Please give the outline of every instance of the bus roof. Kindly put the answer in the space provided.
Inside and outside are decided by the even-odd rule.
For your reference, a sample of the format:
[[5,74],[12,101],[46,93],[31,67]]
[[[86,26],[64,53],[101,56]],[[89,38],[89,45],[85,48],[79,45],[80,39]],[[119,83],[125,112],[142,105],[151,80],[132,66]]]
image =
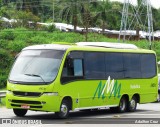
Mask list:
[[44,44],[40,45],[37,45],[29,46],[23,49],[24,50],[38,49],[50,49],[63,50],[67,50],[70,46],[71,45],[57,44]]
[[136,45],[132,44],[117,43],[105,42],[99,42],[101,43],[93,42],[79,42],[75,44],[78,44],[76,45],[83,46],[89,46],[100,47],[111,48],[126,49],[138,49],[138,47]]
[[41,49],[49,49],[62,50],[64,51],[68,49],[71,50],[79,50],[96,51],[105,51],[122,52],[133,52],[137,53],[135,52],[148,53],[155,53],[155,52],[151,50],[141,49],[136,46],[132,44],[126,44],[106,42],[80,42],[76,43],[68,43],[60,44],[62,43],[58,44],[47,44],[37,45],[29,46],[23,49],[24,50]]

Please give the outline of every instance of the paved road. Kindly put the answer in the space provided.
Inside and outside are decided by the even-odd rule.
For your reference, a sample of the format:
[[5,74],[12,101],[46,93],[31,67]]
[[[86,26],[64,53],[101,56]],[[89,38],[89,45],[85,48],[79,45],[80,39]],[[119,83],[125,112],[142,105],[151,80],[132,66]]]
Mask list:
[[[60,124],[77,124],[81,123],[88,124],[98,124],[105,123],[110,124],[116,123],[121,124],[126,123],[129,121],[133,123],[133,125],[136,120],[142,120],[137,122],[139,122],[145,123],[149,121],[150,122],[154,122],[158,121],[159,125],[160,123],[160,103],[151,103],[147,104],[142,104],[138,105],[137,110],[136,112],[128,113],[130,112],[120,114],[118,113],[113,113],[109,111],[111,110],[102,110],[87,112],[71,112],[69,117],[68,119],[60,120],[55,117],[54,113],[38,112],[32,111],[28,111],[27,115],[24,117],[19,119],[24,120],[40,120],[43,122],[41,123]],[[14,114],[11,109],[1,108],[0,109],[0,118],[6,118],[17,119],[17,118]]]

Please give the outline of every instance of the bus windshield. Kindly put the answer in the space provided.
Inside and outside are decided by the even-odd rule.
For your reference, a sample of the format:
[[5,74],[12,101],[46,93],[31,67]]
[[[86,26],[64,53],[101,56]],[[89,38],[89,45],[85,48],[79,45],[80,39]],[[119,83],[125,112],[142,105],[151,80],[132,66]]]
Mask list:
[[53,81],[56,78],[59,68],[64,52],[65,51],[57,50],[23,50],[15,62],[13,67],[10,73],[9,80],[11,82],[13,82],[23,84],[46,84]]

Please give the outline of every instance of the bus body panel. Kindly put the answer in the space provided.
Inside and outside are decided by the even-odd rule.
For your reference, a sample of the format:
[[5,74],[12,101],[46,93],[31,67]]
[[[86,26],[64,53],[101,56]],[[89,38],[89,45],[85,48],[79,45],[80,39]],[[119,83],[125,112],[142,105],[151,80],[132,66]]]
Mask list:
[[[71,96],[73,100],[73,109],[76,108],[92,107],[105,106],[118,106],[120,100],[123,95],[128,95],[130,101],[134,94],[139,94],[140,98],[140,102],[138,103],[144,103],[153,102],[157,100],[157,86],[152,86],[153,83],[154,85],[157,81],[157,78],[155,78],[151,80],[150,79],[146,80],[146,79],[124,80],[116,80],[113,87],[115,88],[111,89],[109,90],[111,91],[107,91],[107,86],[106,89],[104,88],[107,80],[87,81],[89,80],[81,81],[74,81],[60,86],[60,95],[63,97],[67,96]],[[118,82],[117,84],[115,83]],[[104,94],[103,92],[104,89]]]
[[[50,96],[46,95],[42,95],[39,97],[26,97],[14,96],[12,92],[7,93],[6,100],[6,104],[7,108],[22,108],[20,107],[11,106],[11,100],[37,101],[41,102],[42,103],[37,105],[35,104],[28,104],[30,107],[29,109],[31,110],[46,111],[57,112],[60,110],[60,106],[62,101],[64,97],[70,97],[72,100],[72,110],[76,109],[85,108],[94,108],[104,106],[104,107],[108,106],[110,107],[114,106],[118,106],[120,100],[123,95],[127,95],[129,97],[129,101],[130,101],[134,94],[138,94],[140,98],[139,104],[140,103],[144,103],[153,102],[157,100],[158,92],[158,77],[157,75],[151,78],[145,79],[115,79],[114,81],[109,77],[104,80],[105,79],[89,80],[77,80],[65,83],[61,83],[61,78],[64,65],[67,58],[67,55],[72,51],[78,51],[105,52],[105,53],[109,52],[134,53],[143,53],[156,54],[152,51],[146,50],[133,50],[115,49],[101,48],[97,47],[93,48],[81,46],[74,46],[68,49],[67,49],[61,62],[60,68],[56,78],[53,82],[47,85],[23,85],[13,84],[8,82],[7,86],[7,90],[12,91],[17,91],[15,90],[26,92],[57,93],[57,95],[52,95]],[[31,106],[42,106],[42,108],[32,108]],[[27,104],[28,103],[21,103],[20,106],[23,104]],[[43,105],[42,102],[47,102]],[[16,104],[18,103],[13,103]]]

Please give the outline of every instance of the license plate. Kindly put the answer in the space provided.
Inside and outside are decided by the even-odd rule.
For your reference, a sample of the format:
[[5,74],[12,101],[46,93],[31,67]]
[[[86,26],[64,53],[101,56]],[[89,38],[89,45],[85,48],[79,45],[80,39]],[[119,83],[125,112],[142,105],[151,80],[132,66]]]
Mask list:
[[24,104],[20,106],[22,107],[20,108],[29,109],[30,107],[30,106],[26,104]]

